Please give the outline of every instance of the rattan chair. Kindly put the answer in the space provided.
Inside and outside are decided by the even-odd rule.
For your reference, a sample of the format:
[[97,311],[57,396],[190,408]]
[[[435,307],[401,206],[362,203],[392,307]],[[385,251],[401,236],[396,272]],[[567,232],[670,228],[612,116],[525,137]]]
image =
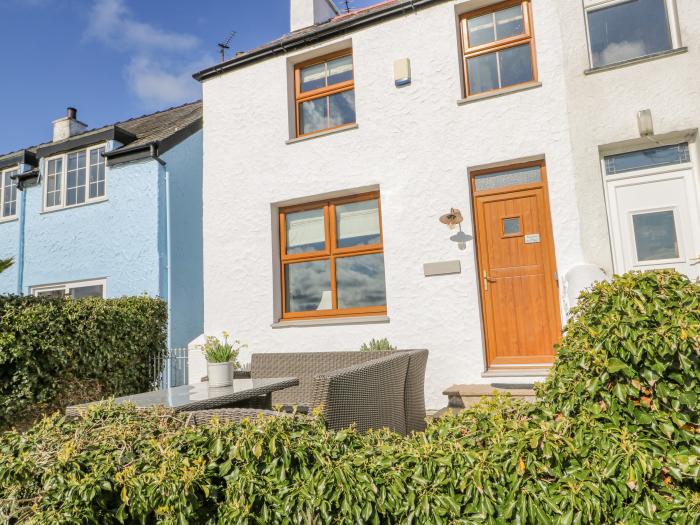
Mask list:
[[[428,354],[428,350],[408,350],[393,352],[325,352],[253,354],[251,364],[251,378],[291,376],[299,378],[299,386],[273,393],[272,405],[282,405],[288,413],[291,407],[298,407],[298,413],[308,413],[312,407],[321,407],[326,425],[332,429],[341,429],[353,424],[361,431],[382,428],[389,428],[402,434],[425,429],[424,377]],[[219,409],[193,419],[193,424],[206,424],[214,414],[222,420],[237,421],[263,412],[244,409]]]

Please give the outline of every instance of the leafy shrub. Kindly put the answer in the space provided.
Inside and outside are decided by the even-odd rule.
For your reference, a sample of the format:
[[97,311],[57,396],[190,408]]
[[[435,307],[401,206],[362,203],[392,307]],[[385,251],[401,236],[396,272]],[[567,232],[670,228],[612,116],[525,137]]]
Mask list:
[[0,273],[4,273],[3,272],[11,267],[14,261],[12,257],[8,259],[0,259]]
[[141,412],[127,407],[95,406],[81,420],[47,419],[23,435],[10,432],[0,438],[0,518],[43,524],[85,522],[104,523],[157,523],[342,524],[369,523],[397,524],[496,523],[546,524],[599,523],[696,523],[700,512],[698,477],[676,453],[672,440],[651,440],[620,425],[585,416],[546,418],[534,406],[507,398],[497,398],[456,416],[439,420],[423,432],[406,438],[384,431],[361,435],[353,430],[329,432],[320,422],[301,418],[262,418],[247,422],[194,428],[185,426],[186,417],[160,410]]
[[223,331],[223,341],[216,337],[212,336],[207,336],[206,341],[202,348],[206,360],[210,363],[222,363],[231,362],[236,369],[240,366],[237,359],[241,349],[246,346],[239,343],[241,342],[237,340],[229,344],[230,333]]
[[[110,523],[339,524],[567,524],[600,523],[697,525],[700,521],[700,434],[697,427],[697,406],[680,401],[680,384],[693,393],[698,381],[698,289],[673,272],[627,275],[599,285],[585,295],[568,327],[554,368],[535,405],[501,396],[429,425],[425,432],[406,437],[384,431],[359,434],[352,429],[329,432],[320,421],[296,417],[261,418],[238,425],[220,424],[195,428],[186,426],[187,417],[159,410],[145,412],[103,404],[91,408],[79,421],[69,421],[54,415],[24,434],[6,433],[0,440],[0,519],[40,524],[79,522]],[[696,366],[685,367],[685,357]]]
[[544,401],[556,412],[572,415],[585,411],[609,417],[622,418],[630,424],[648,426],[652,431],[662,433],[670,439],[684,440],[699,428],[698,409],[700,401],[700,287],[674,271],[640,272],[615,277],[612,282],[599,283],[589,292],[583,293],[566,327],[558,352],[557,361],[540,393]]
[[398,349],[390,343],[388,339],[385,338],[377,340],[373,338],[369,343],[363,343],[360,348],[360,351],[365,352],[394,351]]
[[[74,301],[69,299],[7,296],[0,296],[0,428],[7,427],[36,412],[37,408],[55,410],[57,400],[69,403],[98,399],[104,396],[130,394],[151,389],[157,373],[151,365],[153,358],[165,356],[167,308],[161,300],[145,297],[133,297],[107,300],[91,298]],[[76,393],[77,399],[65,399],[67,389]]]

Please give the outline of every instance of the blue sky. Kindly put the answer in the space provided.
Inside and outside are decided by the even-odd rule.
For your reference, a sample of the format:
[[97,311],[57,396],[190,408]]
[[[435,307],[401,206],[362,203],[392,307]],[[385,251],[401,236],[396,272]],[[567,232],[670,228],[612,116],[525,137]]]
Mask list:
[[[78,118],[93,128],[200,98],[199,84],[190,77],[193,73],[218,61],[217,43],[236,30],[230,53],[246,50],[284,34],[289,31],[289,0],[0,0],[0,19],[4,28],[0,33],[0,60],[4,73],[0,98],[0,154],[50,140],[52,120],[64,116],[66,106],[78,107]],[[354,0],[352,4],[355,8],[374,4],[379,0]]]

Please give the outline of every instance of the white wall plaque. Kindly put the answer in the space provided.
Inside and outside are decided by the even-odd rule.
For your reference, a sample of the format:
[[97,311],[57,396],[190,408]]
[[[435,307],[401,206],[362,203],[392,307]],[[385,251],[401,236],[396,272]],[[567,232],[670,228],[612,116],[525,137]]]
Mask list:
[[527,244],[532,244],[539,243],[541,242],[540,235],[538,232],[537,234],[533,234],[525,235],[524,238],[524,243]]

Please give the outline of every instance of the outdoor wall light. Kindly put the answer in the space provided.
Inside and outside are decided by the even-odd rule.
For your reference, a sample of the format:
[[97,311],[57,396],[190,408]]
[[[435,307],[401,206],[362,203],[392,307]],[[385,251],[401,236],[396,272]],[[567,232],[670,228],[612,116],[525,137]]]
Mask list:
[[439,219],[441,223],[448,225],[450,231],[463,222],[463,217],[459,209],[451,208],[450,212],[441,216]]
[[641,137],[648,137],[653,135],[654,131],[652,115],[650,109],[645,109],[638,112],[637,117],[639,132]]

